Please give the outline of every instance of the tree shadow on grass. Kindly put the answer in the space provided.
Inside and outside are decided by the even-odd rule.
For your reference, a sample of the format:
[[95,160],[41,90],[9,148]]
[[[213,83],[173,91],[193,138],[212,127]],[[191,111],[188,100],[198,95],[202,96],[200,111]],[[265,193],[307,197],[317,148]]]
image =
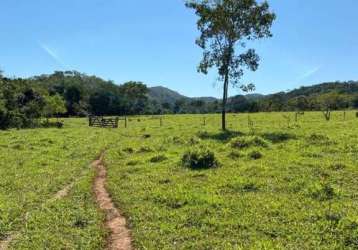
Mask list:
[[245,135],[243,132],[238,131],[234,131],[226,130],[228,131],[214,132],[210,132],[204,131],[198,132],[197,136],[201,139],[204,140],[208,139],[215,140],[222,142],[225,142],[223,143],[230,141],[232,138]]
[[293,134],[282,132],[272,132],[270,133],[266,133],[262,134],[262,137],[267,140],[272,142],[273,143],[281,143],[290,140],[297,139],[297,136]]

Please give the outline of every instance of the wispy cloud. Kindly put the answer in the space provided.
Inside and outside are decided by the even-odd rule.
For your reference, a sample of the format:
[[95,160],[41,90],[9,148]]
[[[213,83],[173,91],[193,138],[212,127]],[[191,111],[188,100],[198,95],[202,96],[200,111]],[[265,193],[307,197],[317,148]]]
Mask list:
[[69,68],[62,60],[55,50],[51,48],[47,45],[41,42],[38,42],[40,47],[51,57],[54,61],[62,67],[65,68]]
[[311,69],[305,72],[299,77],[297,78],[297,82],[298,82],[310,77],[311,76],[317,73],[322,67],[323,66],[318,66],[316,67]]

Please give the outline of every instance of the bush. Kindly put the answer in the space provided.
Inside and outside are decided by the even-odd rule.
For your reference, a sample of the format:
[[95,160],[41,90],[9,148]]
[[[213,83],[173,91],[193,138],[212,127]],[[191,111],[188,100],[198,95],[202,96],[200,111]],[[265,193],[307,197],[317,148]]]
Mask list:
[[231,142],[231,147],[234,148],[242,149],[245,148],[252,146],[264,147],[268,147],[268,142],[260,137],[256,136],[252,136],[248,137],[242,137],[234,138]]
[[189,168],[194,169],[206,169],[218,167],[218,165],[219,165],[214,153],[208,149],[200,148],[193,148],[184,153],[183,157],[182,158],[182,165]]

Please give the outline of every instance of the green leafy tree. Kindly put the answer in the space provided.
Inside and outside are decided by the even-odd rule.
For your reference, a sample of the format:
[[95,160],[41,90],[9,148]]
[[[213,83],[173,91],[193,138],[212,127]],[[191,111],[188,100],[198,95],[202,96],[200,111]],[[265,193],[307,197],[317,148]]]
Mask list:
[[111,99],[108,93],[107,93],[101,92],[103,93],[97,93],[91,96],[89,100],[90,108],[92,114],[101,116],[110,113],[110,111],[109,109],[111,105]]
[[235,53],[238,48],[245,49],[247,41],[273,36],[271,35],[270,28],[276,16],[269,9],[269,5],[266,1],[258,4],[256,0],[193,0],[185,2],[187,7],[194,9],[199,18],[197,25],[201,34],[196,42],[204,51],[202,60],[198,67],[198,71],[202,73],[207,74],[210,68],[214,67],[218,68],[219,80],[223,81],[222,121],[222,129],[226,131],[226,106],[228,98],[228,89],[230,83],[235,86],[239,84],[244,72],[244,68],[254,71],[258,69],[259,58],[254,49],[249,49],[239,54]]
[[66,104],[69,115],[75,115],[76,113],[76,106],[78,106],[80,102],[81,98],[81,92],[80,88],[74,85],[67,88],[64,95],[66,102]]
[[358,107],[358,95],[357,95],[353,98],[352,103],[353,108],[357,109]]
[[43,113],[46,118],[51,118],[49,117],[55,116],[58,118],[59,115],[67,112],[66,105],[66,104],[63,98],[59,95],[52,95],[54,96],[49,96],[45,97],[45,105],[43,111]]
[[124,84],[119,87],[119,92],[125,100],[126,106],[126,113],[129,114],[138,114],[143,113],[148,102],[147,97],[148,89],[146,85],[145,85],[141,82],[135,82],[131,81]]

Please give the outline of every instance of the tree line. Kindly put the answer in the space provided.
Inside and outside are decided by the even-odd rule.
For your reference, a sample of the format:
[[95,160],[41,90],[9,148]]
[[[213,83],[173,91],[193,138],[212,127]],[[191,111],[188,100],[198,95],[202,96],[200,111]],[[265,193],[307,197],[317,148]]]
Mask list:
[[78,116],[81,117],[91,114],[100,115],[122,115],[141,114],[146,112],[147,92],[147,87],[143,84],[139,82],[129,82],[119,86],[110,81],[106,81],[94,76],[88,76],[75,71],[68,71],[64,72],[58,71],[50,75],[44,75],[27,78],[10,78],[4,77],[0,73],[0,129],[13,128],[25,128],[38,126],[42,118]]
[[[0,75],[0,129],[13,128],[22,128],[38,126],[42,118],[61,117],[82,117],[90,115],[109,116],[137,115],[180,114],[220,113],[222,109],[222,100],[216,99],[207,100],[198,98],[182,98],[168,102],[162,102],[149,96],[148,87],[141,82],[133,81],[118,85],[95,76],[90,76],[74,71],[58,71],[48,75],[44,75],[27,78],[8,78]],[[304,87],[288,92],[282,92],[266,96],[256,95],[239,95],[228,98],[226,107],[228,112],[261,112],[284,111],[301,111],[338,110],[358,108],[358,82],[340,82],[326,83],[309,87]]]

